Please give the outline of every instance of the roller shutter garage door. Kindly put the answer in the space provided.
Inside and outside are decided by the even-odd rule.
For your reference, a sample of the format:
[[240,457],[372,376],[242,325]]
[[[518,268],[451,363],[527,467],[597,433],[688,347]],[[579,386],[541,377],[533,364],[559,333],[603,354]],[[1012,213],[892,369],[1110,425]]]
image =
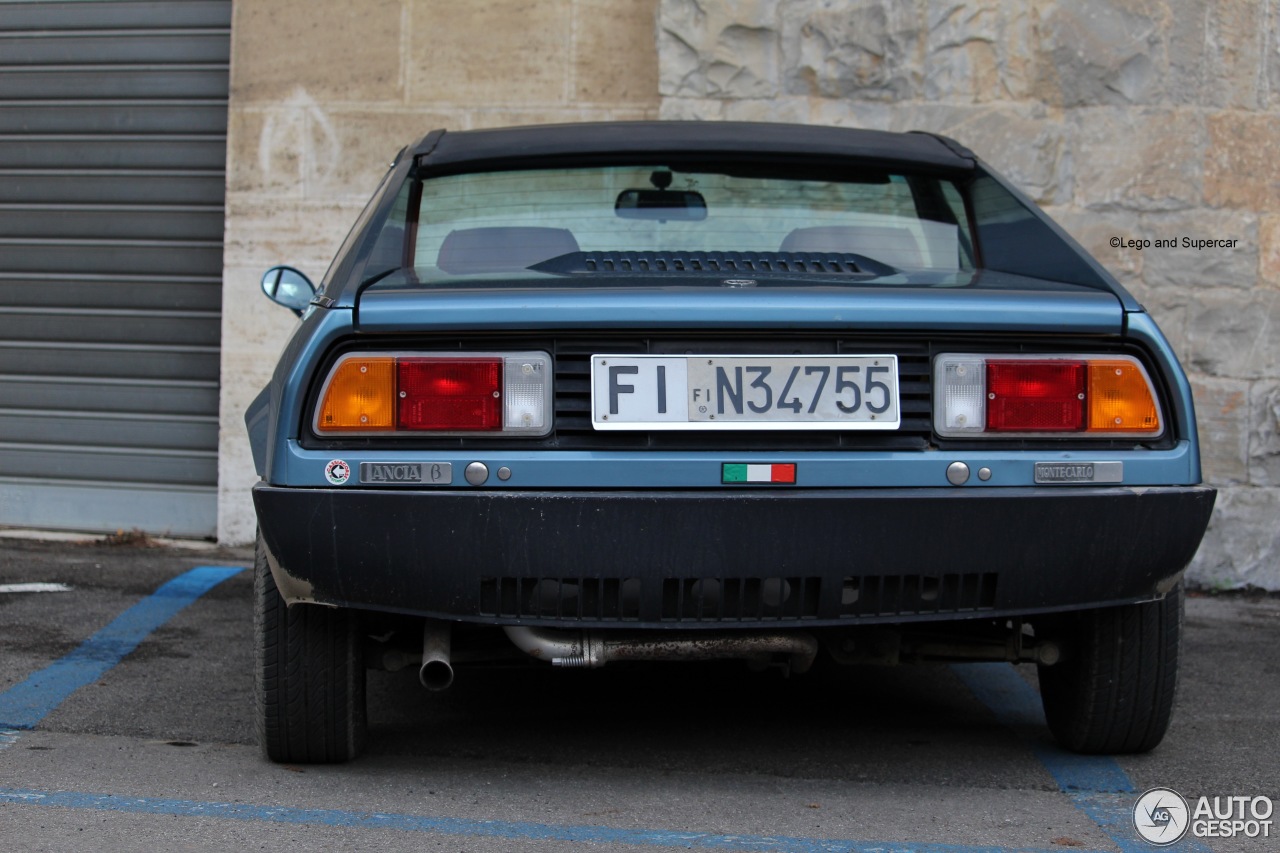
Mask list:
[[218,395],[225,145],[231,3],[200,0],[181,2],[0,2],[0,525],[93,531],[140,530],[155,534],[210,537],[216,529]]

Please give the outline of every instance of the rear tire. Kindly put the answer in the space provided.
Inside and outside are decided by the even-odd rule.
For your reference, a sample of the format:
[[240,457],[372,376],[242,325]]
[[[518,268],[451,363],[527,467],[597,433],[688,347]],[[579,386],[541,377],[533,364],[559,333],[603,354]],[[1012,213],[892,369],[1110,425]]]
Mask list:
[[1070,624],[1061,663],[1038,667],[1042,702],[1050,730],[1062,747],[1079,753],[1096,754],[1140,753],[1153,749],[1163,739],[1172,715],[1177,677],[1184,599],[1179,586],[1159,601],[1081,612]]
[[353,759],[363,750],[366,734],[365,674],[358,614],[350,611],[303,604],[287,607],[271,575],[262,536],[258,536],[255,557],[255,618],[254,622],[256,723],[263,752],[271,761],[293,763],[333,763]]

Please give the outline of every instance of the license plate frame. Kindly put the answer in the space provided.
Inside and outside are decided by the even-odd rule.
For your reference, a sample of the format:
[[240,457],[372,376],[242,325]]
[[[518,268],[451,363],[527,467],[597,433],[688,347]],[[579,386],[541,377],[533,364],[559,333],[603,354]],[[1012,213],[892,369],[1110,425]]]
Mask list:
[[591,419],[594,430],[726,430],[749,431],[776,430],[897,430],[902,423],[898,357],[892,354],[754,355],[650,355],[597,353],[591,356]]

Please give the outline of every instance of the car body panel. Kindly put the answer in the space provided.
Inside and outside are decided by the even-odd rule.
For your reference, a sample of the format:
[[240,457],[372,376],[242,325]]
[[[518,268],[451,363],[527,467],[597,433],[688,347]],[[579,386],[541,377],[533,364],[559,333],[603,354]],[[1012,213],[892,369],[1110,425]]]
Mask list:
[[1179,435],[1187,436],[1189,440],[1192,470],[1196,483],[1201,479],[1200,455],[1193,395],[1189,380],[1177,360],[1172,347],[1150,315],[1140,311],[1132,311],[1125,314],[1125,338],[1142,346],[1155,361],[1158,379],[1169,384],[1164,393],[1171,423]]
[[370,286],[359,296],[356,330],[369,333],[488,329],[649,328],[660,329],[783,329],[795,327],[856,330],[903,329],[903,317],[909,317],[912,331],[956,331],[981,326],[996,332],[1120,335],[1124,326],[1120,303],[1113,295],[1078,287],[1027,289],[861,286],[782,288],[686,287],[655,281],[648,287],[634,285],[614,288],[606,280],[594,282],[597,289],[563,289],[550,286],[475,290]]
[[[463,474],[467,465],[479,462],[490,472],[485,488],[503,491],[554,488],[721,488],[723,464],[796,464],[796,488],[948,487],[947,467],[957,461],[967,465],[971,474],[963,489],[987,489],[1034,486],[1036,463],[1080,464],[1104,462],[1122,464],[1124,486],[1194,485],[1200,481],[1190,443],[1182,440],[1169,450],[1049,450],[969,449],[889,452],[743,451],[619,451],[487,450],[480,446],[452,450],[306,449],[293,440],[288,445],[284,474],[274,485],[332,488],[325,476],[325,466],[338,457],[357,473],[363,463],[451,464],[452,478],[437,485],[471,490]],[[505,466],[512,473],[509,480],[499,481],[497,471]],[[978,479],[981,467],[991,471],[989,480]],[[349,482],[349,489],[362,485],[358,474]],[[1080,488],[1079,483],[1063,483],[1055,488]]]

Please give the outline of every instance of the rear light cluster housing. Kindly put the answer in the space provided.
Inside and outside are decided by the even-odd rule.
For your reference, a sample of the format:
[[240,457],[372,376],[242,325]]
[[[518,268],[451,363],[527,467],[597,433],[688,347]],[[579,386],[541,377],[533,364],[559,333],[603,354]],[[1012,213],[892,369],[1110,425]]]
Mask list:
[[1132,356],[1059,354],[1027,355],[949,353],[937,356],[934,363],[934,429],[941,436],[975,438],[1038,437],[1103,437],[1156,438],[1165,431],[1160,408],[1152,381],[1141,363]]
[[551,430],[552,382],[551,357],[545,352],[389,352],[359,352],[342,355],[330,370],[321,389],[312,427],[316,435],[334,437],[394,434],[544,436]]
[[[552,362],[548,352],[359,352],[342,355],[324,378],[312,426],[316,435],[333,437],[395,434],[543,436],[550,432],[552,407]],[[937,356],[934,363],[934,429],[940,436],[975,438],[1044,437],[1157,438],[1165,431],[1154,385],[1141,362],[1129,355],[947,353]]]

